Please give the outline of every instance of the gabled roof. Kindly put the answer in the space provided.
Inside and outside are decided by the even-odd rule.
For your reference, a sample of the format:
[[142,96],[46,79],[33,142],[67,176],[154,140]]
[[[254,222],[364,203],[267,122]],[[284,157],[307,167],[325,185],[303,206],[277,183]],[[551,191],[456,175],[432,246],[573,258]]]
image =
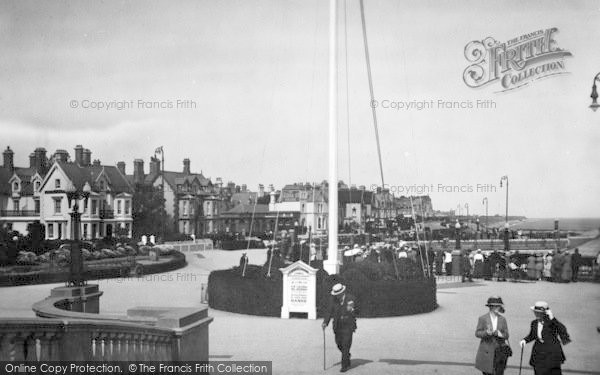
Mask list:
[[[169,184],[172,189],[175,190],[178,184],[183,184],[183,182],[187,181],[191,183],[195,178],[198,181],[200,185],[205,187],[212,186],[212,182],[201,174],[194,173],[188,174],[182,172],[164,171],[165,182]],[[156,179],[160,176],[160,173],[156,174],[150,174],[146,176],[144,181],[146,184],[150,184],[154,183]],[[133,179],[133,176],[130,177]]]
[[120,172],[116,166],[92,166],[87,167],[91,171],[93,180],[95,181],[101,176],[105,176],[108,181],[110,187],[112,191],[117,193],[124,192],[132,192],[133,188],[125,176]]
[[82,190],[86,182],[93,186],[93,182],[91,170],[87,168],[82,167],[75,163],[65,163],[58,161],[55,163],[63,170],[66,175],[71,181],[77,190]]

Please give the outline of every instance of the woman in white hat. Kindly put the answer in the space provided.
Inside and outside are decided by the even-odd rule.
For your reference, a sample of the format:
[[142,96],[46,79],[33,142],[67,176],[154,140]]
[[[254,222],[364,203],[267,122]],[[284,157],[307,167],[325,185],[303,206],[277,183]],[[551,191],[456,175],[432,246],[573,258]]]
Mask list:
[[535,375],[562,375],[561,366],[566,359],[561,344],[566,345],[571,341],[565,326],[556,319],[545,301],[538,301],[531,308],[535,315],[536,319],[531,322],[530,332],[524,339],[520,341],[520,346],[524,347],[527,342],[535,341],[532,351],[529,364],[534,368]]
[[500,358],[496,358],[496,349],[502,345],[509,336],[507,322],[505,318],[500,314],[505,312],[502,299],[498,296],[493,296],[487,299],[486,305],[489,309],[489,312],[479,317],[477,326],[475,336],[481,339],[476,358],[475,367],[485,375],[502,375],[506,364],[506,357],[499,361]]

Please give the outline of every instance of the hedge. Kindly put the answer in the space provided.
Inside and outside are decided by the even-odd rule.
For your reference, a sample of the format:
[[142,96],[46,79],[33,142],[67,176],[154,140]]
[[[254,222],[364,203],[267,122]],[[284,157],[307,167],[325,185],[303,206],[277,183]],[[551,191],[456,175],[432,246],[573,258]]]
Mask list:
[[[435,278],[427,278],[400,280],[387,278],[385,272],[376,272],[377,268],[393,269],[393,265],[379,262],[376,267],[366,261],[363,267],[350,267],[341,274],[329,275],[321,269],[317,274],[317,315],[321,317],[329,301],[331,288],[335,283],[342,282],[347,286],[347,290],[356,297],[359,309],[360,317],[376,317],[409,315],[430,312],[437,308]],[[266,266],[247,265],[245,278],[239,267],[211,272],[208,281],[208,296],[209,306],[215,309],[251,315],[270,316],[280,316],[282,304],[282,275],[278,268],[286,266],[279,262],[272,267],[270,279],[266,277]],[[371,272],[368,276],[362,271]]]
[[[66,282],[68,275],[68,271],[55,272],[43,271],[35,271],[4,274],[0,274],[0,287],[37,284],[42,284]],[[148,264],[143,266],[143,274],[151,274],[167,272],[182,268],[186,265],[185,255],[176,251],[172,251],[167,255],[173,258],[167,262]],[[118,264],[101,268],[89,269],[84,272],[84,278],[87,280],[96,280],[114,278],[129,277],[129,270],[124,270],[122,264]],[[114,258],[115,263],[120,258]]]

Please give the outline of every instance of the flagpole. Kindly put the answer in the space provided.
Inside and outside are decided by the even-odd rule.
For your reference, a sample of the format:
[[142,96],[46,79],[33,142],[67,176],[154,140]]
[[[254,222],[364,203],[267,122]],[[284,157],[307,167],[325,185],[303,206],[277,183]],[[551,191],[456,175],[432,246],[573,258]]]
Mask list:
[[329,160],[328,215],[328,258],[324,263],[324,268],[330,275],[339,273],[338,250],[338,201],[337,166],[337,59],[337,0],[330,0],[329,40],[329,118],[328,122],[329,126]]
[[[165,195],[165,186],[164,165],[164,150],[162,145],[161,147],[161,185],[163,204],[164,205],[166,204]],[[166,212],[166,208],[165,206],[161,213],[162,217],[162,239],[163,243],[165,242],[165,238]]]

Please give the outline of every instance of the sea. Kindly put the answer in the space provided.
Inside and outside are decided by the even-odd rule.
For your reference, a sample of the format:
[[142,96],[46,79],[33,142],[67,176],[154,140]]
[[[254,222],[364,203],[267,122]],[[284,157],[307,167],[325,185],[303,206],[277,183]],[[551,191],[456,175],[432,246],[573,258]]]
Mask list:
[[[586,232],[600,229],[600,218],[558,218],[559,222],[559,229],[565,231]],[[554,223],[557,218],[528,218],[523,221],[511,224],[511,228],[525,230],[554,230]]]

